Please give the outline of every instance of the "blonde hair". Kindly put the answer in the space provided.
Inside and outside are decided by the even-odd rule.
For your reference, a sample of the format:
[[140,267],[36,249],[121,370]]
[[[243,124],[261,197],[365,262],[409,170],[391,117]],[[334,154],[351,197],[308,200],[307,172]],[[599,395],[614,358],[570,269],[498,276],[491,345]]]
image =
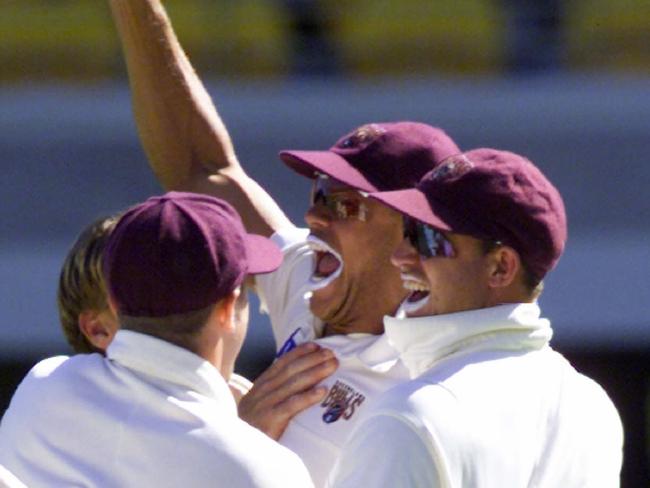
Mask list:
[[57,300],[60,322],[67,341],[76,353],[101,352],[88,341],[79,328],[79,315],[86,310],[94,310],[101,311],[108,310],[107,292],[102,267],[103,254],[108,238],[112,232],[119,217],[117,215],[98,219],[83,230],[67,254],[60,273]]

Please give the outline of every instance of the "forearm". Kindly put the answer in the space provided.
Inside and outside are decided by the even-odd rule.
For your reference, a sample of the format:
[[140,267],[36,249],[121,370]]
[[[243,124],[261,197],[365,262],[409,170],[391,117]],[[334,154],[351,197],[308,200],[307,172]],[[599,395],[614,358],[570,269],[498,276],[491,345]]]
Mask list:
[[230,137],[209,95],[179,43],[166,12],[160,0],[109,0],[124,51],[132,93],[134,113],[141,140],[151,166],[162,186],[168,190],[181,190],[205,193],[227,200],[237,209],[248,231],[268,235],[291,223],[267,192],[247,175],[238,163]]
[[110,0],[111,8],[123,47],[132,93],[134,113],[143,146],[152,167],[162,185],[167,189],[192,189],[193,180],[201,178],[201,174],[216,173],[226,167],[238,164],[234,152],[231,140],[204,86],[196,74],[175,35],[166,12],[159,0]]

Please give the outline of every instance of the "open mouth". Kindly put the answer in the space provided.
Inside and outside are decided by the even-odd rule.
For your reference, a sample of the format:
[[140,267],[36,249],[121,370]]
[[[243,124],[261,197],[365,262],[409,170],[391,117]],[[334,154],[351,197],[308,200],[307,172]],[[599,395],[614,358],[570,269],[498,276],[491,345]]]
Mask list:
[[410,291],[409,293],[400,306],[396,316],[399,317],[404,317],[410,315],[420,309],[428,302],[430,293],[429,287],[420,280],[410,275],[403,274],[402,277],[404,288]]
[[307,240],[308,244],[314,252],[314,265],[310,282],[314,285],[314,289],[322,288],[326,286],[339,276],[343,267],[343,261],[340,255],[332,248],[328,244],[314,236],[310,235]]

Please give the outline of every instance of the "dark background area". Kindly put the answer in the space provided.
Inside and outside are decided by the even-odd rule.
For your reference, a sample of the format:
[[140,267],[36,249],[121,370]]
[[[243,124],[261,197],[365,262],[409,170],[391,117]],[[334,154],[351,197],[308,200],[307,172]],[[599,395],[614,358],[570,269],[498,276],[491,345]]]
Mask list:
[[[508,0],[407,0],[382,2],[358,0],[353,7],[339,0],[175,0],[166,3],[185,47],[206,79],[246,169],[267,188],[296,223],[301,223],[310,185],[278,160],[278,150],[326,148],[353,127],[370,121],[417,120],[441,126],[465,149],[488,145],[528,155],[562,191],[569,218],[569,243],[559,266],[547,279],[540,305],[556,331],[552,343],[581,371],[599,381],[614,400],[624,421],[626,440],[622,487],[650,486],[650,197],[650,166],[647,161],[650,147],[650,3],[639,0],[512,1]],[[17,383],[38,359],[69,352],[58,326],[55,297],[59,268],[68,248],[82,227],[98,216],[118,211],[161,190],[150,172],[136,135],[120,51],[105,3],[92,0],[8,0],[0,20],[4,40],[0,52],[0,278],[0,413],[4,410]],[[266,319],[253,311],[248,337],[238,364],[238,371],[253,379],[273,357],[273,342]]]

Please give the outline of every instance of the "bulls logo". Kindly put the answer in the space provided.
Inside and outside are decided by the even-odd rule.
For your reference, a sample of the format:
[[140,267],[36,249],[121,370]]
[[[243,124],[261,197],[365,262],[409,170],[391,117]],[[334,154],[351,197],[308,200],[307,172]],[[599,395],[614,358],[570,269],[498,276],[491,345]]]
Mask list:
[[327,395],[321,404],[321,407],[325,408],[322,418],[325,423],[333,423],[340,419],[349,420],[354,414],[356,410],[365,400],[365,396],[357,391],[353,388],[338,379],[330,389]]
[[332,423],[338,420],[341,416],[345,410],[346,406],[343,402],[335,402],[331,405],[330,405],[323,415],[322,418],[325,423]]

